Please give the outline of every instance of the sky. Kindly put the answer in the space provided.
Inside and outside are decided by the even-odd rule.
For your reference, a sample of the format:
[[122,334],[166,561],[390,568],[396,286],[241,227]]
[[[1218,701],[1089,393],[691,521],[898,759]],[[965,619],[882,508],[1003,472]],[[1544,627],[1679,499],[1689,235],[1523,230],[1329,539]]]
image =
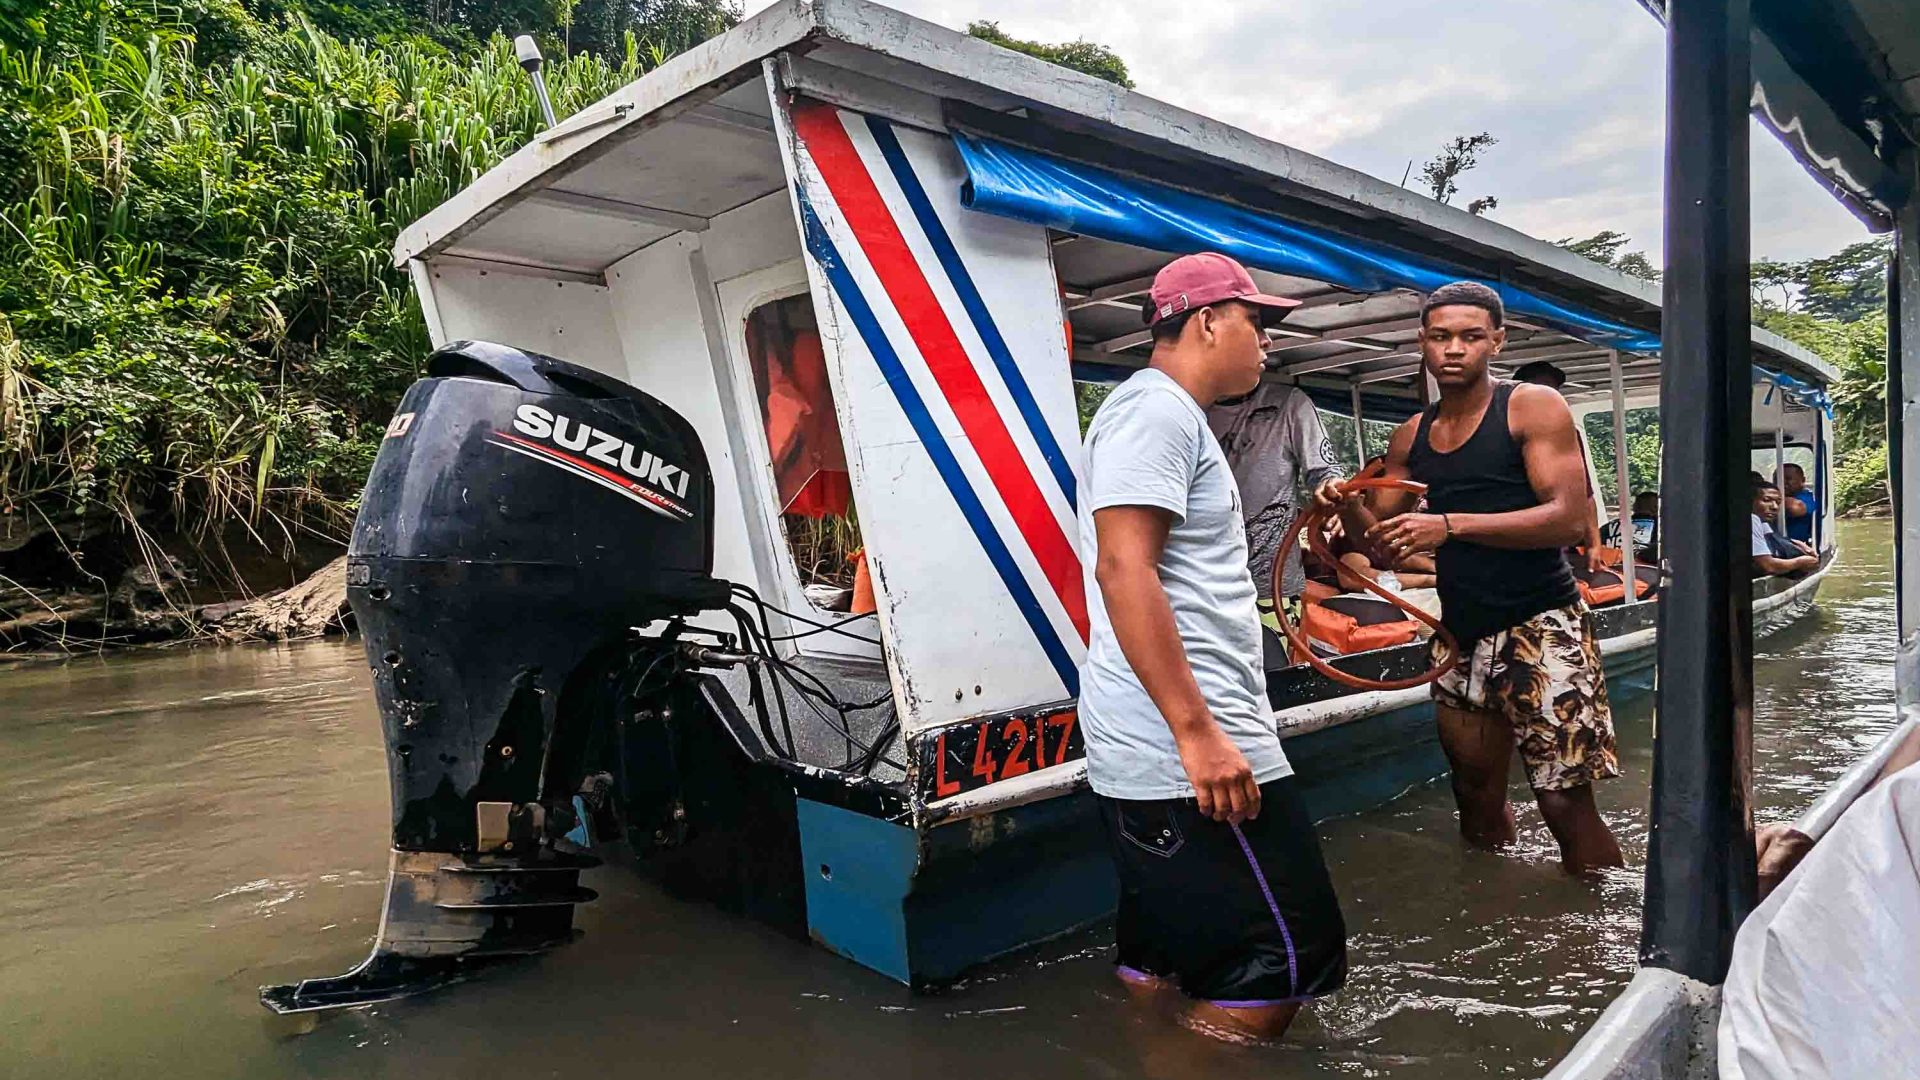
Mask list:
[[[1057,43],[1082,38],[1112,47],[1126,62],[1140,92],[1396,183],[1430,157],[1452,136],[1488,132],[1500,140],[1462,180],[1456,206],[1486,194],[1500,201],[1489,217],[1546,240],[1587,236],[1606,228],[1624,232],[1659,264],[1664,78],[1663,28],[1633,0],[1283,0],[1146,2],[1137,0],[881,0],[910,14],[957,29],[976,19],[993,20],[1014,36]],[[1753,257],[1792,260],[1827,255],[1868,236],[1863,226],[1820,188],[1767,131],[1752,128]],[[749,13],[769,0],[748,0]]]

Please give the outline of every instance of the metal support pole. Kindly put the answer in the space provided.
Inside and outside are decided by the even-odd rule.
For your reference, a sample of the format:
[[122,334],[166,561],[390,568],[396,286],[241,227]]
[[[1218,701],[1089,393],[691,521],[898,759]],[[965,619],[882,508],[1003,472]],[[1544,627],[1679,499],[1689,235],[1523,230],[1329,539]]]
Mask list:
[[1355,433],[1357,467],[1363,470],[1368,459],[1364,429],[1364,421],[1361,390],[1359,384],[1350,384],[1350,401]]
[[[1888,454],[1895,533],[1895,572],[1898,630],[1895,701],[1903,719],[1920,707],[1920,569],[1915,562],[1920,546],[1920,470],[1912,465],[1920,459],[1920,196],[1914,196],[1896,215],[1895,248],[1889,272]],[[1909,148],[1901,162],[1904,174],[1920,182],[1920,152]]]
[[[1784,486],[1784,397],[1780,401],[1779,418],[1776,423],[1774,431],[1774,460],[1773,475],[1775,483],[1780,485],[1783,495],[1776,516],[1775,529],[1782,537],[1787,535],[1788,520],[1785,507]],[[1774,393],[1784,395],[1784,390],[1776,386]]]
[[1672,0],[1668,5],[1668,113],[1666,155],[1662,394],[1663,474],[1676,498],[1666,500],[1662,549],[1675,575],[1658,606],[1658,672],[1651,818],[1641,960],[1713,985],[1724,979],[1736,930],[1755,902],[1756,878],[1749,797],[1751,744],[1751,600],[1747,535],[1752,399],[1748,317],[1750,24],[1748,0]]
[[1632,510],[1633,496],[1631,492],[1626,440],[1624,379],[1618,350],[1609,350],[1609,366],[1617,491],[1619,532],[1623,554],[1622,573],[1625,591],[1624,604],[1637,603],[1636,556]]

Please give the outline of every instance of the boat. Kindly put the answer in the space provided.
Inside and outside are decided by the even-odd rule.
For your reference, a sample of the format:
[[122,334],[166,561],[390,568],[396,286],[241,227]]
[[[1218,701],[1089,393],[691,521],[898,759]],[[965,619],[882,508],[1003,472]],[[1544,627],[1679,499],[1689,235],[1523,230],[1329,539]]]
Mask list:
[[[437,350],[397,409],[369,480],[349,553],[348,584],[383,719],[393,793],[392,871],[374,954],[350,974],[262,989],[262,1003],[281,1013],[354,1006],[421,991],[574,939],[581,874],[609,857],[674,889],[782,928],[901,983],[924,988],[1110,913],[1116,888],[1089,792],[1074,702],[1087,622],[1074,512],[1081,398],[1146,362],[1140,303],[1155,270],[1183,252],[1221,249],[1249,266],[1264,289],[1302,301],[1275,341],[1269,371],[1355,421],[1406,419],[1429,393],[1413,342],[1423,293],[1461,277],[1500,289],[1512,332],[1500,369],[1545,358],[1564,368],[1575,408],[1612,417],[1657,401],[1662,369],[1658,289],[1510,229],[1218,122],[862,0],[779,3],[560,122],[404,231],[396,243]],[[1425,689],[1357,692],[1274,649],[1267,661],[1273,714],[1315,817],[1359,811],[1444,774]],[[1828,365],[1783,338],[1751,330],[1755,465],[1798,454],[1829,484]],[[1649,686],[1663,599],[1629,597],[1596,613],[1614,694]],[[1835,549],[1825,520],[1822,567],[1796,582],[1762,582],[1751,601],[1769,627],[1807,612]],[[1345,673],[1377,678],[1420,672],[1427,648],[1417,643],[1335,659]]]

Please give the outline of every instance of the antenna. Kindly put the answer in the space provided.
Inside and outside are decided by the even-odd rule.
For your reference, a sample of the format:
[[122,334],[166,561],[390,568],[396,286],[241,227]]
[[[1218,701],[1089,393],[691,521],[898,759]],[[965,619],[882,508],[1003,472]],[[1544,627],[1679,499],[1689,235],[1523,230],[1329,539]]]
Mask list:
[[556,120],[542,72],[543,57],[535,39],[530,35],[520,35],[513,40],[518,63],[530,76],[540,110],[547,128],[555,127]]

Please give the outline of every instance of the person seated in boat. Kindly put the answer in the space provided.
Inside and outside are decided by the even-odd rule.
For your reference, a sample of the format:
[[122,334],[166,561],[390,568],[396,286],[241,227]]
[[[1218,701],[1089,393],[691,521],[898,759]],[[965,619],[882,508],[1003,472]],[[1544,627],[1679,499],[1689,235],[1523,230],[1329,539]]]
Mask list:
[[1272,596],[1272,570],[1281,545],[1313,489],[1326,481],[1344,476],[1314,405],[1302,389],[1284,383],[1264,381],[1249,394],[1215,404],[1207,410],[1208,426],[1225,454],[1241,496],[1250,572],[1256,586],[1264,623],[1277,630],[1273,612],[1276,604],[1285,603],[1294,618],[1305,583],[1300,552],[1288,552],[1282,573],[1282,597]]
[[[1658,493],[1653,491],[1641,491],[1635,495],[1630,520],[1637,561],[1648,564],[1658,562]],[[1608,547],[1621,547],[1621,521],[1616,518],[1601,529],[1601,542]]]
[[1425,371],[1439,387],[1439,400],[1396,430],[1387,456],[1386,475],[1425,483],[1429,512],[1414,512],[1412,496],[1399,490],[1348,494],[1332,483],[1315,492],[1319,505],[1340,510],[1346,530],[1398,555],[1434,552],[1443,624],[1461,645],[1457,663],[1432,689],[1441,744],[1449,760],[1462,831],[1469,842],[1492,847],[1513,841],[1518,833],[1506,793],[1511,758],[1517,746],[1541,811],[1571,872],[1622,865],[1621,849],[1594,805],[1592,784],[1620,773],[1597,638],[1563,551],[1586,536],[1590,517],[1584,462],[1571,413],[1562,397],[1542,386],[1492,379],[1489,364],[1505,342],[1504,308],[1498,293],[1481,283],[1459,282],[1435,290],[1423,304],[1420,344]]
[[1788,462],[1781,467],[1781,478],[1788,539],[1812,545],[1813,529],[1820,512],[1820,505],[1817,497],[1808,485],[1804,470],[1800,465]]
[[[1568,553],[1570,560],[1580,558],[1586,561],[1588,570],[1596,572],[1605,568],[1604,557],[1599,553],[1602,545],[1599,529],[1599,515],[1590,477],[1586,482],[1587,510],[1586,518],[1588,525],[1583,542]],[[1537,360],[1522,365],[1514,371],[1514,381],[1546,387],[1561,395],[1567,378],[1562,369],[1547,361]],[[1583,471],[1586,467],[1585,447],[1582,443],[1581,454]]]
[[1242,1034],[1271,1038],[1284,1032],[1303,1001],[1334,992],[1346,979],[1345,927],[1314,830],[1275,727],[1261,667],[1262,634],[1238,488],[1220,445],[1208,429],[1204,406],[1253,391],[1261,376],[1268,337],[1262,325],[1296,303],[1259,293],[1247,270],[1224,255],[1208,253],[1177,258],[1155,276],[1146,313],[1154,345],[1149,365],[1128,378],[1099,407],[1084,439],[1079,517],[1090,631],[1078,706],[1088,772],[1121,886],[1116,923],[1118,974],[1139,997],[1177,991],[1192,999],[1196,1022]]
[[1394,558],[1379,551],[1374,545],[1355,541],[1346,534],[1338,517],[1327,523],[1328,548],[1337,557],[1338,565],[1329,567],[1316,566],[1317,574],[1305,581],[1302,596],[1306,602],[1316,603],[1338,594],[1366,591],[1361,579],[1378,581],[1383,573],[1392,573],[1391,584],[1397,590],[1432,589],[1436,582],[1433,556],[1417,552]]
[[1751,523],[1751,556],[1754,577],[1789,576],[1804,573],[1818,566],[1819,558],[1809,544],[1780,536],[1771,526],[1781,508],[1781,490],[1772,483],[1763,479],[1754,481]]

